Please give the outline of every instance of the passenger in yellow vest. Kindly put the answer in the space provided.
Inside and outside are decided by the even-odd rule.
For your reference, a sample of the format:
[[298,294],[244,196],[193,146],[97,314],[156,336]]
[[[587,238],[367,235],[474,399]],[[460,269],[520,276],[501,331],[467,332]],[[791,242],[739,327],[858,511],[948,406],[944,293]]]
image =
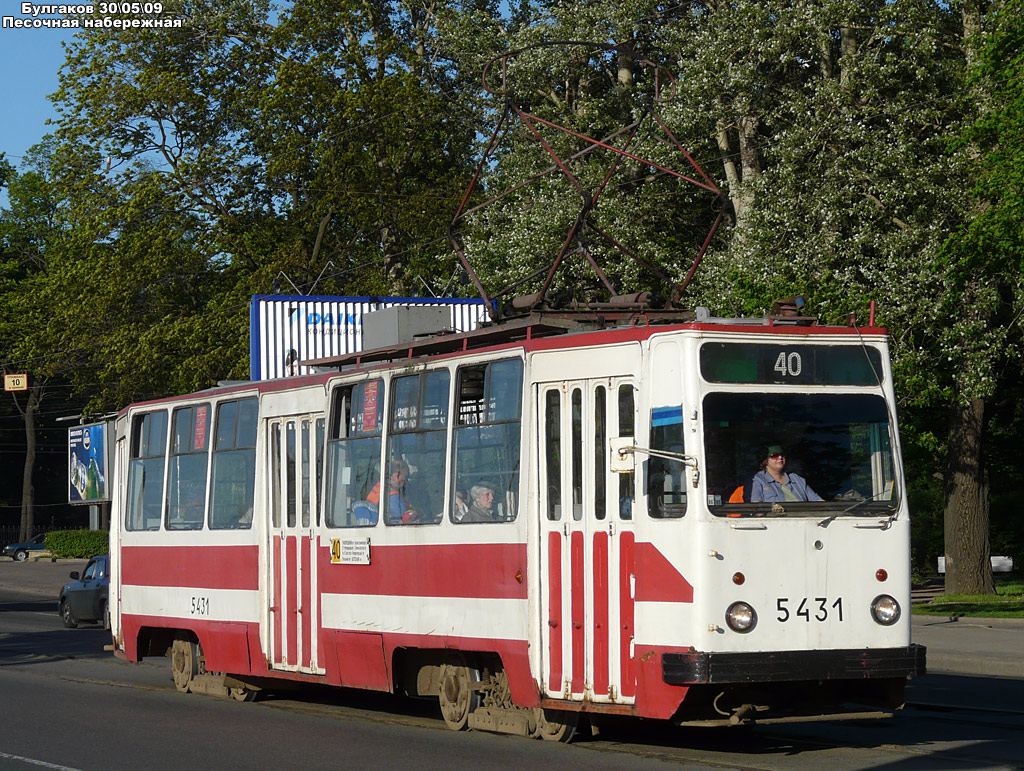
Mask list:
[[[408,503],[403,496],[404,487],[409,476],[409,465],[397,458],[390,463],[389,490],[389,500],[387,514],[387,523],[392,524],[405,524],[417,522],[420,516]],[[380,483],[378,482],[367,496],[367,500],[379,507],[380,503]]]

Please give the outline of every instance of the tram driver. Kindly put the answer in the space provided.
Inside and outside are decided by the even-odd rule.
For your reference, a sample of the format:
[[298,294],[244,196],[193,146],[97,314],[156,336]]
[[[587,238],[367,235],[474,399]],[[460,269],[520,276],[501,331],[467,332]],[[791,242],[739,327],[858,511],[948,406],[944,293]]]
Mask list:
[[807,483],[799,474],[785,472],[786,455],[781,445],[768,446],[765,458],[761,461],[760,469],[754,476],[751,482],[750,502],[822,501],[823,500]]

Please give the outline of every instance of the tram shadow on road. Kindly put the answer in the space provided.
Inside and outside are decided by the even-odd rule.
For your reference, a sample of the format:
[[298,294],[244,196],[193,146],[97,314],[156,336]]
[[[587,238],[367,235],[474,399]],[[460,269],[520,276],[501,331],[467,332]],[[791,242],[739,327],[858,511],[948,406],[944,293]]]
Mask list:
[[[19,665],[44,662],[62,658],[80,658],[101,659],[110,658],[111,654],[103,648],[111,642],[110,632],[100,625],[84,626],[78,629],[65,629],[61,625],[54,600],[24,600],[12,602],[0,603],[0,628],[4,629],[0,637],[0,666]],[[6,614],[19,614],[18,618],[24,618],[24,614],[49,616],[53,623],[33,624],[21,631],[14,622],[5,623],[5,615],[9,619],[16,618]]]
[[908,706],[933,711],[956,709],[985,712],[994,711],[1018,715],[1024,722],[1024,680],[1008,677],[995,677],[966,674],[932,672],[914,679],[907,688],[906,697]]
[[279,705],[322,714],[343,713],[349,716],[380,722],[400,722],[434,726],[446,730],[436,698],[415,698],[393,693],[343,688],[313,684],[279,682],[258,693],[256,701],[268,705]]

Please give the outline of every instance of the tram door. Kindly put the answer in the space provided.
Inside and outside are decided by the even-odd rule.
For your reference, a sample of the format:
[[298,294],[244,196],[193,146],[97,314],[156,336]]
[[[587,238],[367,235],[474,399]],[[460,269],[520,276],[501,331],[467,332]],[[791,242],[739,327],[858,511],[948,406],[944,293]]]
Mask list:
[[633,436],[635,421],[635,385],[627,378],[605,378],[540,384],[536,392],[539,435],[542,607],[541,628],[544,686],[548,697],[603,702],[632,703],[635,693],[632,654],[633,618],[633,515],[636,491],[632,476],[611,473],[608,436]]
[[269,570],[268,595],[269,666],[274,669],[315,673],[324,672],[317,658],[319,619],[316,560],[317,550],[318,498],[322,451],[324,420],[315,416],[293,416],[270,422],[268,448],[270,455],[268,467],[270,480],[268,564]]

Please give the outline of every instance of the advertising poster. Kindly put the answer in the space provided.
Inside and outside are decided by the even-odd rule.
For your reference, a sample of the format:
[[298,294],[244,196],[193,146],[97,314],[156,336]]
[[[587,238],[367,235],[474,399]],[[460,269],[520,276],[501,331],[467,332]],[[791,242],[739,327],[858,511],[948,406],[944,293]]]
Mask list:
[[363,318],[365,314],[394,307],[443,306],[449,309],[452,329],[457,332],[470,332],[489,317],[482,298],[423,298],[283,295],[254,295],[250,304],[250,379],[261,380],[310,374],[311,368],[301,365],[302,361],[341,355],[363,350]]
[[69,504],[89,504],[110,501],[110,494],[108,488],[109,472],[108,437],[112,432],[112,425],[108,423],[98,423],[69,428]]

